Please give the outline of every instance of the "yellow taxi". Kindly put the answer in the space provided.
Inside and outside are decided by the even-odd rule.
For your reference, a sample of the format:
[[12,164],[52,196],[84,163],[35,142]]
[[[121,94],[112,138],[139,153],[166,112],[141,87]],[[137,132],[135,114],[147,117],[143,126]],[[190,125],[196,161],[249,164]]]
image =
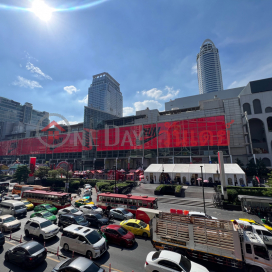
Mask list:
[[252,225],[262,226],[271,231],[272,231],[272,227],[270,227],[270,226],[266,224],[262,224],[255,221],[251,219],[239,218],[239,220],[243,221],[248,222]]
[[92,202],[88,199],[80,199],[76,201],[75,202],[75,206],[78,207],[82,206],[83,205],[93,204],[94,206],[94,202]]
[[34,205],[30,202],[26,200],[21,200],[26,207],[27,209],[27,211],[33,210],[34,209]]
[[144,222],[140,220],[134,219],[131,219],[123,221],[119,224],[127,230],[133,233],[133,234],[145,237],[145,238],[150,237],[150,229],[149,225]]

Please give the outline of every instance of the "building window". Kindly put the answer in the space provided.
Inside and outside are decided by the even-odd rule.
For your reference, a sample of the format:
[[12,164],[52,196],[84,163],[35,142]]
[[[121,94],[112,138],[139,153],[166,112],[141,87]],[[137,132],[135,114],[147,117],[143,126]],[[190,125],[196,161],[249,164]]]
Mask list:
[[253,100],[254,115],[255,114],[261,114],[262,112],[261,103],[259,99],[257,99]]
[[264,124],[260,119],[255,118],[249,120],[249,125],[252,142],[253,149],[253,153],[256,154],[261,154],[268,153],[268,148],[266,139],[266,135],[265,131]]
[[228,178],[228,185],[233,185],[232,179],[230,178]]
[[268,131],[271,132],[272,132],[272,117],[268,117],[267,120]]
[[244,103],[243,106],[243,112],[247,112],[248,115],[251,115],[251,107],[249,103]]
[[271,113],[272,111],[272,107],[266,107],[265,109],[265,113]]

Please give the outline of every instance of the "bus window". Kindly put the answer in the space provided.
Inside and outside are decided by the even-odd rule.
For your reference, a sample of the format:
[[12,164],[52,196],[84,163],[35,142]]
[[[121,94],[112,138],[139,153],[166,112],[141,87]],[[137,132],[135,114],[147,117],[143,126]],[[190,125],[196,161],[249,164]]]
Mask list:
[[133,203],[132,199],[129,199],[128,201],[128,205],[132,206],[133,204]]
[[109,203],[111,199],[110,197],[107,197],[107,203]]
[[106,202],[106,197],[104,196],[102,196],[102,200],[100,201],[105,202]]
[[119,198],[119,203],[122,204],[124,203],[124,199],[123,198]]
[[119,198],[115,198],[115,203],[119,203]]
[[143,207],[147,207],[147,203],[148,205],[147,201],[143,201]]
[[133,202],[132,202],[134,206],[137,206],[137,200],[133,200]]
[[115,198],[113,197],[111,197],[111,203],[115,203]]
[[128,202],[127,198],[124,198],[123,201],[124,204],[127,204]]
[[141,206],[139,207],[143,206],[142,201],[143,200],[138,200],[138,206]]

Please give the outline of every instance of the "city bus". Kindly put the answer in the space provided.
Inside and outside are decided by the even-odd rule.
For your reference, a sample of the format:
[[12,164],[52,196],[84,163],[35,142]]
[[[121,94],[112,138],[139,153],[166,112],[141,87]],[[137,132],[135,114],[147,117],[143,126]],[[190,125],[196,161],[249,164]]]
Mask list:
[[71,193],[57,192],[51,191],[37,190],[33,189],[35,190],[29,190],[22,192],[22,199],[26,199],[30,202],[34,204],[34,206],[42,204],[50,204],[54,206],[58,209],[62,209],[66,207],[71,206]]
[[35,189],[36,190],[44,190],[46,191],[50,190],[50,187],[44,187],[40,185],[25,185],[15,184],[12,191],[12,194],[17,194],[21,196],[21,194],[23,191]]
[[100,193],[97,197],[97,206],[103,209],[107,209],[107,206],[111,206],[112,208],[121,207],[126,209],[130,212],[134,214],[136,214],[136,210],[141,207],[146,208],[152,209],[156,209],[158,208],[157,203],[157,198],[153,197],[145,196],[138,196],[129,194],[127,195],[109,193],[105,192],[107,193]]

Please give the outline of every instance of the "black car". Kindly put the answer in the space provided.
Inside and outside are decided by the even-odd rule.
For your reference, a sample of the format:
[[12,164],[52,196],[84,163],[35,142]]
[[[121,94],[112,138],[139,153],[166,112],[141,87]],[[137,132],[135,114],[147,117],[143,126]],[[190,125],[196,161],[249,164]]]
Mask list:
[[5,260],[18,265],[22,267],[34,267],[45,260],[47,256],[47,252],[43,245],[35,241],[30,241],[18,245],[11,248],[5,253]]
[[67,259],[64,261],[59,263],[53,268],[52,272],[64,272],[68,271],[79,272],[105,272],[105,270],[91,260],[84,257],[76,257],[78,258]]
[[68,214],[64,214],[59,216],[58,226],[64,228],[70,225],[75,224],[87,227],[89,226],[89,222],[83,217],[85,216],[79,215]]
[[100,228],[103,225],[108,225],[109,223],[109,219],[105,217],[104,217],[100,214],[85,214],[84,216],[86,220],[90,223],[90,226],[95,226]]
[[3,246],[5,243],[5,238],[2,232],[0,232],[0,246]]

